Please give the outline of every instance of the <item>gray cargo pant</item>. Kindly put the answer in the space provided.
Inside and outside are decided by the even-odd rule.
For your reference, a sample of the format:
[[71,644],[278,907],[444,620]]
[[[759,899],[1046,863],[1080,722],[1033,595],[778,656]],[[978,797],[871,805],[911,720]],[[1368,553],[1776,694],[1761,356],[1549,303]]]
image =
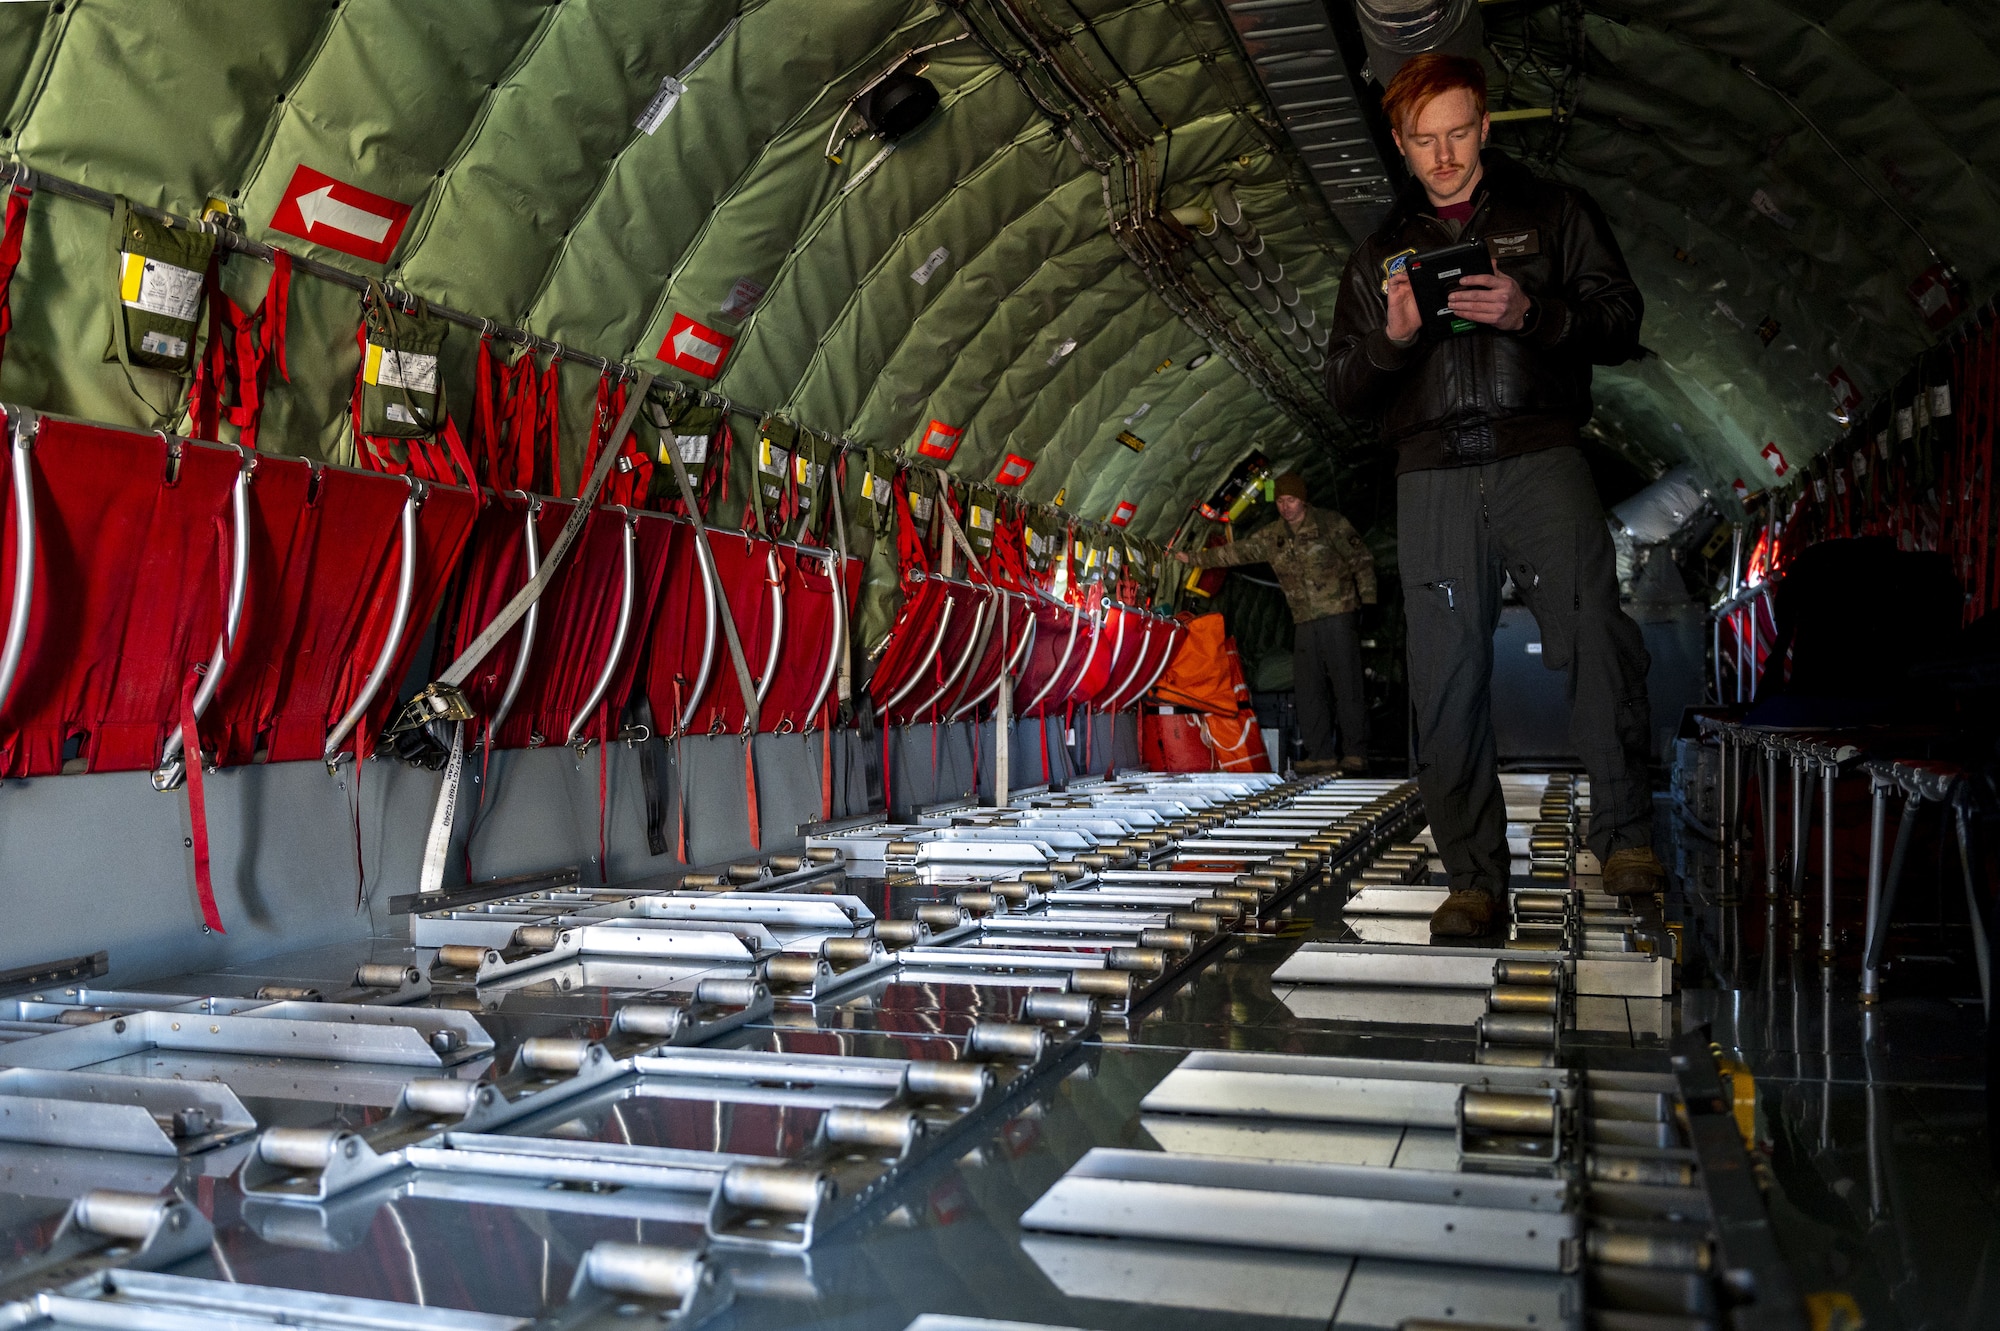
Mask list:
[[1572,743],[1591,779],[1590,848],[1602,859],[1617,849],[1650,844],[1648,657],[1639,628],[1618,605],[1614,550],[1587,463],[1576,447],[1560,447],[1477,466],[1407,472],[1398,477],[1398,549],[1406,610],[1419,785],[1452,890],[1480,889],[1503,897],[1509,874],[1505,805],[1498,779],[1490,693],[1503,572],[1510,575],[1541,629],[1545,667],[1568,670]]
[[[1296,623],[1293,656],[1295,704],[1304,760],[1330,760],[1346,756],[1367,757],[1367,710],[1358,626],[1358,612],[1352,611]],[[1338,743],[1333,728],[1338,717]]]

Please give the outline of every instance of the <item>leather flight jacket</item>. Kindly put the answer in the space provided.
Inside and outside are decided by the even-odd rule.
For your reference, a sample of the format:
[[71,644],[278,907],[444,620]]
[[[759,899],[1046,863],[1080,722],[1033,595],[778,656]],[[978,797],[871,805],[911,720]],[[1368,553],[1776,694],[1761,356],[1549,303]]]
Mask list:
[[[1580,189],[1541,179],[1508,157],[1488,148],[1472,214],[1457,239],[1431,210],[1419,181],[1409,180],[1384,225],[1354,252],[1347,264],[1334,318],[1327,371],[1329,393],[1343,415],[1378,420],[1384,440],[1398,449],[1398,472],[1478,464],[1576,442],[1591,413],[1592,365],[1614,365],[1638,357],[1643,301],[1605,219],[1593,200]],[[1413,345],[1398,348],[1385,334],[1388,266],[1402,255],[1483,240],[1498,272],[1514,277],[1532,303],[1523,327],[1511,333],[1472,323],[1447,335],[1424,328]]]

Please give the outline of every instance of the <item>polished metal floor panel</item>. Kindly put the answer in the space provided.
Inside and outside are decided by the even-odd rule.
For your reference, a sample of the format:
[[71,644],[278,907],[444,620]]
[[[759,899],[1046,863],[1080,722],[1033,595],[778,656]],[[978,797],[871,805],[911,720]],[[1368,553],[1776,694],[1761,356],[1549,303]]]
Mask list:
[[[1203,972],[1128,1019],[1107,1023],[1096,1042],[959,1155],[928,1159],[892,1191],[797,1258],[718,1252],[739,1293],[714,1328],[832,1327],[896,1331],[928,1312],[1107,1331],[1330,1326],[1393,1326],[1410,1317],[1459,1318],[1468,1297],[1519,1327],[1560,1325],[1563,1293],[1531,1273],[1483,1271],[1440,1280],[1437,1267],[1023,1233],[1019,1217],[1094,1146],[1433,1171],[1454,1167],[1450,1132],[1375,1125],[1221,1122],[1145,1112],[1140,1102],[1193,1048],[1467,1062],[1476,1052],[1464,1014],[1422,1002],[1392,1016],[1386,1001],[1357,1006],[1271,983],[1271,973],[1303,940],[1364,941],[1385,922],[1343,918],[1331,893],[1309,892],[1256,931],[1231,941]],[[1717,898],[1711,863],[1662,816],[1662,852],[1681,880],[1668,912],[1687,927],[1683,993],[1670,1000],[1579,998],[1572,1044],[1593,1068],[1659,1067],[1672,1037],[1701,1023],[1758,1077],[1772,1224],[1807,1293],[1849,1295],[1873,1328],[1980,1328],[2000,1325],[2000,1196],[1987,1167],[1984,1028],[1966,998],[1969,969],[1947,962],[1911,964],[1872,1014],[1857,1005],[1851,955],[1822,969],[1813,950],[1818,920]],[[215,1244],[173,1273],[523,1317],[558,1307],[584,1251],[603,1240],[689,1246],[702,1238],[701,1211],[687,1202],[484,1180],[403,1177],[314,1208],[244,1199],[231,1172],[240,1150],[168,1161],[19,1146],[0,1148],[0,1251],[32,1252],[50,1236],[68,1199],[88,1187],[179,1188],[215,1219]],[[885,981],[826,1003],[785,1006],[721,1041],[732,1048],[922,1059],[953,1057],[974,1019],[1012,1016],[1026,991],[1003,986]],[[662,1100],[628,1083],[576,1103],[533,1132],[603,1142],[788,1155],[819,1112],[782,1101]],[[616,967],[499,992],[452,995],[505,1043],[535,1034],[602,1034],[611,1004],[691,984],[700,974],[617,973]],[[359,961],[403,961],[408,949],[384,939],[153,985],[180,993],[248,993],[266,983],[344,986]],[[358,1125],[386,1113],[387,1074],[327,1063],[309,1086],[274,1064],[266,1094],[245,1100],[267,1124],[320,1095]],[[132,1056],[133,1066],[190,1078],[214,1075],[213,1061],[156,1052]],[[936,889],[850,886],[885,917]],[[1911,951],[1948,957],[1952,939]]]

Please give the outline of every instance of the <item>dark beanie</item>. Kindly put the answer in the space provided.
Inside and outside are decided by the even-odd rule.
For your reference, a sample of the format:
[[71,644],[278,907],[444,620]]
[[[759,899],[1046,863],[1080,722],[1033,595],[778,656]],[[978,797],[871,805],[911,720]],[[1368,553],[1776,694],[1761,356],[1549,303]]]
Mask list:
[[1303,501],[1308,498],[1306,479],[1297,471],[1289,471],[1277,477],[1275,487],[1277,496],[1292,496]]

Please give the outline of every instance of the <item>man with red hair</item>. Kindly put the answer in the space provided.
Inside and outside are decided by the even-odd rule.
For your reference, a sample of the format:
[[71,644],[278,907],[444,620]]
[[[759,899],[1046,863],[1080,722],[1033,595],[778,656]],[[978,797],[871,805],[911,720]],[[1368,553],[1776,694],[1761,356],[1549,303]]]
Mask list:
[[[1569,670],[1572,744],[1591,776],[1590,847],[1604,863],[1606,889],[1629,896],[1660,891],[1665,873],[1651,847],[1647,656],[1639,629],[1618,607],[1613,545],[1579,441],[1591,413],[1591,368],[1637,357],[1643,304],[1603,215],[1583,191],[1541,179],[1486,144],[1490,129],[1483,67],[1470,58],[1430,52],[1403,63],[1384,92],[1383,107],[1412,176],[1381,228],[1354,252],[1345,271],[1330,344],[1329,390],[1344,414],[1374,418],[1398,455],[1398,545],[1417,736],[1417,776],[1452,891],[1431,920],[1434,935],[1476,937],[1495,928],[1509,878],[1509,854],[1491,716],[1492,643],[1507,578],[1539,621],[1544,666]],[[1469,243],[1483,245],[1492,272],[1466,276],[1427,322],[1404,266],[1412,257]]]

